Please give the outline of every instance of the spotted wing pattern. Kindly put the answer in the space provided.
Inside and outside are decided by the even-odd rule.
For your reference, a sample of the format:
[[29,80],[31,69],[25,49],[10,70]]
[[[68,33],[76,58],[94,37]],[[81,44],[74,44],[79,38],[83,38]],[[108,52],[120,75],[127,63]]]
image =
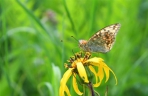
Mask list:
[[118,31],[120,28],[120,24],[118,23],[116,24],[114,24],[106,27],[102,29],[95,34],[89,39],[85,45],[90,52],[100,52],[105,53],[111,50],[112,47],[115,41],[116,35]]

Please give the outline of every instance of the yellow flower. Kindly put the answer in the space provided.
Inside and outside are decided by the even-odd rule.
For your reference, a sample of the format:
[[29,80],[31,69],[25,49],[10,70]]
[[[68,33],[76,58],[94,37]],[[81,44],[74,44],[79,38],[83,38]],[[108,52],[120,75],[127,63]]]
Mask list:
[[[66,84],[68,80],[70,77],[71,75],[73,78],[73,87],[75,91],[78,95],[82,95],[84,93],[80,91],[78,87],[76,76],[80,77],[81,80],[82,78],[83,84],[89,84],[91,82],[92,84],[91,80],[87,79],[89,78],[87,75],[88,69],[87,71],[85,67],[88,67],[89,71],[93,73],[95,77],[95,81],[97,82],[93,83],[93,87],[98,87],[101,83],[104,77],[105,74],[106,78],[106,81],[104,82],[107,82],[109,78],[109,72],[110,70],[113,74],[115,78],[116,82],[117,85],[117,79],[113,71],[102,61],[105,61],[101,58],[96,57],[92,58],[89,57],[91,56],[89,52],[86,52],[83,58],[82,57],[82,53],[77,53],[73,56],[75,57],[70,57],[70,60],[67,62],[71,63],[71,65],[65,64],[65,67],[69,69],[64,73],[64,74],[61,80],[60,85],[59,92],[59,96],[64,96],[64,93],[65,91],[68,96],[71,96],[70,92]],[[94,67],[97,67],[98,70],[96,71]],[[98,78],[99,76],[99,80],[98,82]]]

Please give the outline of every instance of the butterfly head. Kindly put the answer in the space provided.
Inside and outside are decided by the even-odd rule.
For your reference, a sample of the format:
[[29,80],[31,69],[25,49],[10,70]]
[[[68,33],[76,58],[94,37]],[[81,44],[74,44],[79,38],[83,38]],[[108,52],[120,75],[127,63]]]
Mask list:
[[87,44],[87,40],[79,40],[79,46],[81,49],[85,49]]

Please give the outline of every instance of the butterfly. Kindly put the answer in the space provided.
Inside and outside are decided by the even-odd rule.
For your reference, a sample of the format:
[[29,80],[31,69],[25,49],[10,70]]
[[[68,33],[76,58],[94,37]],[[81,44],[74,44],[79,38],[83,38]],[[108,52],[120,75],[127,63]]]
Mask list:
[[79,40],[79,46],[83,51],[90,52],[98,52],[105,53],[111,50],[115,41],[116,36],[118,32],[118,29],[119,31],[121,25],[118,23],[114,24],[113,24],[104,28],[100,30],[95,34],[87,41],[88,40]]

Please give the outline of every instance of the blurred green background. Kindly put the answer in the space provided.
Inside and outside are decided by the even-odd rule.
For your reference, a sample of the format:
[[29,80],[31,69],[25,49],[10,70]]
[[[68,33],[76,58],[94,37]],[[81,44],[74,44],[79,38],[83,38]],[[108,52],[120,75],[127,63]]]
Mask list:
[[[100,29],[111,24],[118,23],[122,24],[118,34],[117,33],[117,38],[112,50],[106,54],[99,54],[100,57],[104,59],[106,63],[115,73],[118,79],[118,85],[115,85],[115,81],[112,73],[108,83],[103,82],[98,88],[94,89],[102,95],[100,96],[104,96],[107,85],[108,87],[108,96],[147,96],[148,92],[148,0],[86,0],[19,0],[0,0],[0,96],[58,96],[58,90],[61,78],[64,72],[66,71],[64,67],[64,63],[66,63],[69,57],[73,55],[72,51],[77,52],[80,50],[78,46],[78,42],[74,40],[71,36],[73,36],[78,39],[85,39],[87,40]],[[72,80],[69,80],[68,87],[69,85],[72,96],[76,96],[76,94],[73,90],[72,86],[70,86]]]

